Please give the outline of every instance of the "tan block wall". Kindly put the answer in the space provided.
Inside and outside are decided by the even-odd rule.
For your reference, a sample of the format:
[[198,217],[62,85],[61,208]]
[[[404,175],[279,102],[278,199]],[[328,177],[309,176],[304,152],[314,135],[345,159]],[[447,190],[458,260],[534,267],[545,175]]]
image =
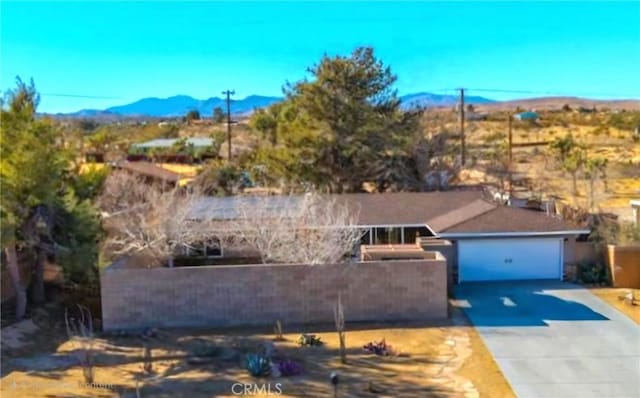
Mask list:
[[436,251],[442,254],[445,258],[448,265],[448,272],[447,281],[449,292],[453,293],[453,286],[457,284],[458,278],[457,248],[454,242],[446,240],[436,239],[422,239],[418,242],[425,251]]
[[211,266],[145,269],[119,267],[115,264],[106,269],[101,276],[103,330],[134,329],[148,327],[228,326],[237,325],[273,325],[277,319],[286,324],[295,324],[333,322],[333,305],[341,292],[346,321],[377,321],[439,319],[447,317],[447,285],[446,262],[439,252],[435,260],[412,260],[357,263],[352,265],[273,265]]
[[609,268],[613,287],[624,288],[640,288],[640,246],[622,246],[608,245],[606,255]]

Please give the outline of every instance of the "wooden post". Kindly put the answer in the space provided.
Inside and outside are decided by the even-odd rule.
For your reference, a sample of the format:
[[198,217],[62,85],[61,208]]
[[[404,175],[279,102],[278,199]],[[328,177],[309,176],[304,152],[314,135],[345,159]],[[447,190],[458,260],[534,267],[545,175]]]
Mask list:
[[513,168],[512,163],[513,159],[512,152],[512,116],[509,112],[508,117],[508,164],[509,186],[509,192],[510,200],[513,195],[513,185],[512,172]]
[[460,102],[459,107],[460,105],[459,112],[460,125],[461,145],[461,165],[464,166],[466,162],[465,163],[466,158],[465,137],[465,132],[464,127],[465,129],[464,121],[465,117],[464,108],[465,104],[464,97],[464,88],[460,88]]

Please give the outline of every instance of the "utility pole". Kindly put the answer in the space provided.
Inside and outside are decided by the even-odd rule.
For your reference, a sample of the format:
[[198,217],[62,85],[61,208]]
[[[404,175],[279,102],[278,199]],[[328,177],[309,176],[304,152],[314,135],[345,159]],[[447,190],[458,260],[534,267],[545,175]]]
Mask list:
[[512,152],[512,122],[513,116],[508,112],[508,162],[509,184],[509,191],[510,199],[513,195],[513,188],[512,167],[512,157],[513,159]]
[[465,117],[464,108],[465,104],[464,99],[464,88],[459,88],[460,94],[459,113],[460,125],[461,147],[461,165],[464,166],[466,157],[465,138],[464,121]]
[[231,124],[230,101],[230,96],[234,95],[236,91],[232,90],[226,90],[221,93],[226,96],[227,114],[227,130],[228,152],[228,162],[231,162],[232,153],[231,150]]

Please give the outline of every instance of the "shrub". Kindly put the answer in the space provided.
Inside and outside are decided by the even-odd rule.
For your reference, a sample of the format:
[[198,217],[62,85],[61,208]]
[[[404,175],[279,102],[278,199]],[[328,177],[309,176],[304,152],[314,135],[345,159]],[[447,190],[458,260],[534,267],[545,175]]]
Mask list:
[[316,337],[316,335],[310,334],[303,334],[299,337],[298,341],[299,345],[304,347],[309,346],[321,346],[324,344],[319,337]]
[[396,355],[396,351],[389,345],[387,344],[385,339],[383,339],[379,342],[371,342],[367,344],[363,347],[366,352],[377,355],[381,356]]
[[619,223],[615,221],[606,219],[602,219],[597,221],[590,238],[596,245],[601,246],[608,244],[614,244],[623,246],[630,245],[640,244],[640,225],[637,225],[631,222],[625,222]]
[[606,267],[600,263],[580,263],[577,268],[577,277],[579,282],[589,284],[603,284],[608,283],[608,276]]
[[284,360],[278,364],[278,369],[281,375],[285,377],[290,376],[295,376],[299,375],[303,373],[303,369],[301,365],[295,361],[289,360]]
[[257,377],[268,377],[271,373],[271,364],[269,358],[265,356],[258,354],[249,354],[246,358],[246,368],[252,376]]

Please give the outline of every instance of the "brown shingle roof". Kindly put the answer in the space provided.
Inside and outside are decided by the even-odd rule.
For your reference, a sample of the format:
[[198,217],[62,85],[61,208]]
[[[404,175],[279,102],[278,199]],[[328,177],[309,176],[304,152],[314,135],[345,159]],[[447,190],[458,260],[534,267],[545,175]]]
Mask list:
[[[358,212],[357,224],[365,226],[404,225],[427,225],[436,233],[519,232],[527,233],[534,232],[567,231],[581,229],[562,220],[542,212],[503,206],[484,200],[482,190],[462,190],[458,191],[412,193],[344,194],[335,196],[338,200],[348,205],[354,212]],[[254,202],[266,201],[269,207],[277,211],[282,207],[286,208],[290,201],[296,202],[299,197],[275,196],[237,196],[222,198],[205,198],[193,211],[200,217],[209,217],[222,220],[236,217],[236,208],[240,205],[250,205]]]
[[433,231],[442,231],[485,213],[496,208],[496,203],[491,203],[483,199],[476,199],[476,200],[459,208],[431,219],[426,222]]
[[393,225],[426,224],[430,220],[464,207],[476,201],[482,197],[482,191],[476,190],[469,190],[465,191],[429,192],[416,193],[404,192],[395,193],[355,194],[336,195],[339,200],[344,200],[353,209],[359,209],[359,215],[358,224],[363,225]]
[[496,206],[495,208],[479,215],[468,219],[455,225],[436,231],[439,233],[489,233],[504,232],[508,233],[527,232],[551,232],[577,230],[584,230],[584,228],[574,225],[566,221],[553,216],[548,215],[544,212],[504,206]]

